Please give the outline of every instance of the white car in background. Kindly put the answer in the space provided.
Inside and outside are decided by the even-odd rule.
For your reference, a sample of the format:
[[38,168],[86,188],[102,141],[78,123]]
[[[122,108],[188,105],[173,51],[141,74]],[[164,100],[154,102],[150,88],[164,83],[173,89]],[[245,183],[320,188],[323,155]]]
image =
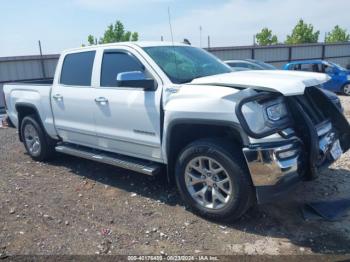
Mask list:
[[223,62],[225,63],[231,67],[234,71],[256,70],[277,70],[277,68],[272,65],[258,60],[250,59],[243,59],[239,60],[228,60]]

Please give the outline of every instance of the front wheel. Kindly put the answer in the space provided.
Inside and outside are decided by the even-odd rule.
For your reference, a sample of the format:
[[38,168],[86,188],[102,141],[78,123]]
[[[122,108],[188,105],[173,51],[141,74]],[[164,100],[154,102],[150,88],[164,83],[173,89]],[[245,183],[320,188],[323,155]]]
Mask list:
[[232,149],[228,147],[228,143],[219,139],[206,139],[197,141],[189,145],[181,152],[176,165],[176,180],[179,191],[184,200],[194,211],[207,218],[224,221],[232,221],[241,217],[253,203],[254,192],[249,173],[244,164],[244,159],[241,152],[232,145]]
[[343,87],[342,89],[342,93],[347,96],[350,96],[350,83],[346,83]]

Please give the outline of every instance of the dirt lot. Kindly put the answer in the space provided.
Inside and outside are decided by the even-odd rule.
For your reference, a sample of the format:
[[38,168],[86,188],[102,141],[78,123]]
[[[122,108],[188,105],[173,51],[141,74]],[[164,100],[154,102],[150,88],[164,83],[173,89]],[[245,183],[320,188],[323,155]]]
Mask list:
[[[39,163],[31,160],[18,140],[15,129],[0,129],[0,254],[116,254],[210,254],[214,255],[225,254],[339,254],[350,253],[350,217],[338,222],[303,221],[299,207],[307,201],[346,198],[350,198],[350,153],[346,154],[317,180],[300,185],[288,201],[276,201],[277,204],[255,207],[238,222],[224,225],[207,221],[194,215],[185,209],[175,190],[167,187],[164,182],[153,178],[108,166],[64,155],[58,155],[56,160],[46,163]],[[346,108],[350,120],[350,98],[341,97]]]

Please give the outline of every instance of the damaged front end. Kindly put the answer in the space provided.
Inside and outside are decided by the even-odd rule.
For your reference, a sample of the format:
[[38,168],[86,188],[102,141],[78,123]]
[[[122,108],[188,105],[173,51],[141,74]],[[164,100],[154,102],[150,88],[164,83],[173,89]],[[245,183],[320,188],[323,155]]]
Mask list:
[[317,87],[310,87],[305,90],[305,95],[290,97],[286,99],[294,121],[294,128],[298,136],[303,141],[305,149],[305,156],[306,168],[305,179],[310,180],[315,179],[322,168],[327,167],[333,162],[339,158],[341,154],[349,149],[350,145],[350,127],[348,121],[337,106]]
[[[350,148],[350,127],[348,121],[342,113],[342,109],[329,98],[324,91],[316,87],[307,87],[303,95],[287,96],[287,97],[273,93],[261,92],[251,97],[242,99],[236,106],[236,113],[243,128],[251,138],[256,140],[243,150],[257,195],[258,203],[266,202],[287,191],[300,180],[308,181],[316,178],[322,169],[327,167]],[[279,138],[271,142],[265,142],[264,138],[278,134]],[[249,110],[257,112],[258,107],[260,116],[249,114]],[[259,125],[258,119],[264,119]]]

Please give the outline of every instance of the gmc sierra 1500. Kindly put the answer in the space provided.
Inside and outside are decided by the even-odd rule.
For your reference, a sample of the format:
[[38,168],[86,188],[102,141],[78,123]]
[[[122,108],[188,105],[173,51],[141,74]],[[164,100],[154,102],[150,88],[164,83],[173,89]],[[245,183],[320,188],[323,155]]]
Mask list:
[[168,176],[168,180],[175,182],[182,197],[193,210],[206,217],[223,220],[238,219],[255,201],[262,202],[269,201],[287,190],[299,181],[315,179],[321,168],[327,167],[350,147],[350,127],[339,106],[339,101],[318,87],[329,79],[325,74],[273,70],[232,72],[230,68],[204,50],[186,45],[161,42],[137,42],[92,46],[63,52],[59,60],[53,82],[5,84],[4,89],[8,115],[19,131],[19,138],[32,158],[39,161],[49,158],[56,151],[129,169],[149,175],[160,173]]

